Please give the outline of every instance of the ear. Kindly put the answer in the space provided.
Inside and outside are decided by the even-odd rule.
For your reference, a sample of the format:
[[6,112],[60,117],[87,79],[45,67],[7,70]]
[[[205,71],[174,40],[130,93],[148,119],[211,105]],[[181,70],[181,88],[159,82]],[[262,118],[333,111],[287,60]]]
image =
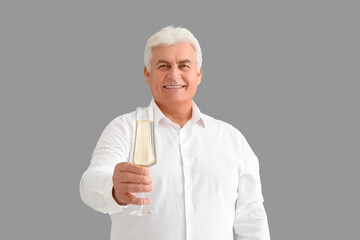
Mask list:
[[149,72],[147,70],[146,65],[144,68],[144,74],[147,84],[151,84],[149,83],[150,81],[149,76]]
[[201,83],[202,75],[202,68],[199,69],[201,70],[197,73],[198,77],[198,81],[197,85],[199,85]]

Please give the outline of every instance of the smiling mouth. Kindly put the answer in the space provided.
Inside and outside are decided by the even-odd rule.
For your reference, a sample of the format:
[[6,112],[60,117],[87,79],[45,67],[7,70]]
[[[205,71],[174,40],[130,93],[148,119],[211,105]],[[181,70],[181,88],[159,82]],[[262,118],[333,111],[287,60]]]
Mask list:
[[168,86],[163,86],[163,88],[168,89],[180,89],[185,87],[185,85],[170,85]]

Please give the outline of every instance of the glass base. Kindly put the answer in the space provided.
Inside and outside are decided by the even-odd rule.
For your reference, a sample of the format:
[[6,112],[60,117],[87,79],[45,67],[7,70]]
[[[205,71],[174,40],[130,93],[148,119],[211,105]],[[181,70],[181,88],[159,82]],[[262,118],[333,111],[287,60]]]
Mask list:
[[158,214],[156,212],[144,209],[139,209],[136,211],[134,211],[130,213],[130,215],[137,216],[154,216]]

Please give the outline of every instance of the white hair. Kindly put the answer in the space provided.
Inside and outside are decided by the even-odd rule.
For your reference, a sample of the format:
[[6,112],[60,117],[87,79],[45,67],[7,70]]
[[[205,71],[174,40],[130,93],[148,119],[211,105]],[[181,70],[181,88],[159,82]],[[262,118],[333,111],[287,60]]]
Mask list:
[[199,73],[202,63],[202,54],[200,46],[198,40],[194,36],[187,28],[168,26],[163,28],[158,32],[153,35],[149,38],[145,47],[144,56],[144,63],[147,71],[151,71],[150,63],[152,56],[152,48],[159,46],[167,46],[172,45],[178,43],[188,43],[192,46],[194,50],[196,55],[197,66],[197,70]]

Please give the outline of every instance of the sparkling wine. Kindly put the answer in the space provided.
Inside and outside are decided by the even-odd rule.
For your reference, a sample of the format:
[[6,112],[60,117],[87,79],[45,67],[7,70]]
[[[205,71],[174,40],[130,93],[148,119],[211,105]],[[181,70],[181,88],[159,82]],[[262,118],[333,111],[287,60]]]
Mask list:
[[[133,146],[132,159],[133,164],[145,167],[149,167],[156,164],[155,138],[154,133],[155,129],[154,118],[154,107],[148,107],[146,108],[137,108],[136,111],[135,141]],[[151,216],[156,215],[156,212],[148,210],[144,200],[143,200],[141,205],[139,209],[130,213],[130,215],[141,216]],[[141,193],[142,197],[141,198],[145,199],[145,193]]]
[[154,121],[150,120],[137,120],[136,123],[135,141],[134,146],[133,159],[133,163],[137,165],[148,167],[156,164],[155,144],[154,139]]

